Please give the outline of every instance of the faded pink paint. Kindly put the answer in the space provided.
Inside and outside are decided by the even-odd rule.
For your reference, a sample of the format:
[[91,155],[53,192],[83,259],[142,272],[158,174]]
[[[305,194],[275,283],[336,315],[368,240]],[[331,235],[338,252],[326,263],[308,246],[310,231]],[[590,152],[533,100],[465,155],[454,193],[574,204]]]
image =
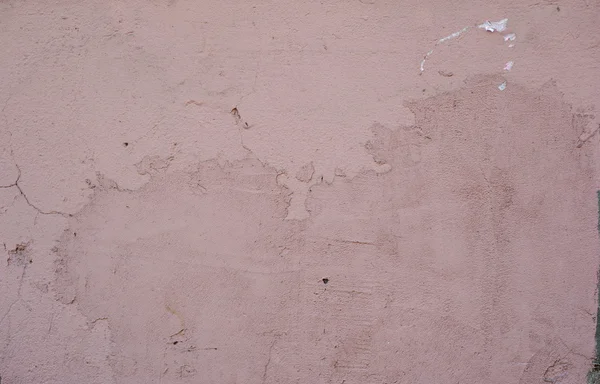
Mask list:
[[[5,262],[0,271],[0,375],[3,384],[26,383],[583,383],[594,356],[598,257],[598,118],[594,115],[600,95],[600,47],[597,38],[600,5],[589,1],[484,3],[420,1],[291,2],[89,1],[3,2],[0,6],[0,69],[0,239]],[[476,25],[508,18],[507,31],[488,33]],[[509,60],[515,63],[510,73],[503,69]]]

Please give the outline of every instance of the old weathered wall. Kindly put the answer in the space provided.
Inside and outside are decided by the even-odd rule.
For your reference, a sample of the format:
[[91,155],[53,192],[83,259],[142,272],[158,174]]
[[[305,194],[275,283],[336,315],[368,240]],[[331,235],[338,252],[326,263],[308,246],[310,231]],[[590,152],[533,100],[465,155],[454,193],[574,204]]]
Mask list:
[[[0,3],[0,254],[0,375],[2,383],[333,383],[584,383],[595,356],[596,305],[598,260],[598,139],[600,87],[600,3],[590,0],[471,2],[357,0],[353,1],[84,1],[4,1]],[[487,31],[478,25],[508,18],[506,30]]]

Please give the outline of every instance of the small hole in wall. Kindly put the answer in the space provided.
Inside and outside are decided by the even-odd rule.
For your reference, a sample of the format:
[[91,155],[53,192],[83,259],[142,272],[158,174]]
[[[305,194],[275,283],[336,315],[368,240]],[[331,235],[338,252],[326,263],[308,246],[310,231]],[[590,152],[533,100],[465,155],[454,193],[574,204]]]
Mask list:
[[178,341],[174,341],[173,344],[173,345],[177,345],[179,342]]
[[73,234],[75,238],[77,235],[77,233],[75,232]]
[[123,145],[125,147],[126,147],[130,144],[128,142],[124,142]]
[[327,278],[323,278],[322,280],[324,284],[327,284],[329,281],[329,279]]

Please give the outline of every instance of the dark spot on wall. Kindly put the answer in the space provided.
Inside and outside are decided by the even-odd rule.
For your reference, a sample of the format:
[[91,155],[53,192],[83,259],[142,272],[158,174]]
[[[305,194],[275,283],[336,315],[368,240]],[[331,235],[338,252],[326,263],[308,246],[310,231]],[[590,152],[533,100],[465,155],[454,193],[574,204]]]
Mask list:
[[329,279],[327,278],[323,278],[322,280],[324,284],[327,284],[329,281]]
[[32,263],[29,247],[29,243],[21,243],[16,245],[14,249],[8,251],[8,258],[7,262],[9,266],[14,264],[18,266],[24,266],[28,264]]

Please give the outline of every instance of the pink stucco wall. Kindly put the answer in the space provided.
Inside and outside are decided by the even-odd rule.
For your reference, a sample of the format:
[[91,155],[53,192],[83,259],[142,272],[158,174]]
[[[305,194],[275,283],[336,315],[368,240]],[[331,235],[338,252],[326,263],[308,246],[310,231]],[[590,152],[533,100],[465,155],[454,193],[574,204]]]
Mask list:
[[[470,2],[461,1],[190,1],[0,1],[0,335],[1,384],[42,383],[388,384],[395,383],[584,383],[595,355],[598,255],[598,109],[600,105],[600,3],[591,0]],[[505,31],[484,31],[478,24],[508,18]]]

